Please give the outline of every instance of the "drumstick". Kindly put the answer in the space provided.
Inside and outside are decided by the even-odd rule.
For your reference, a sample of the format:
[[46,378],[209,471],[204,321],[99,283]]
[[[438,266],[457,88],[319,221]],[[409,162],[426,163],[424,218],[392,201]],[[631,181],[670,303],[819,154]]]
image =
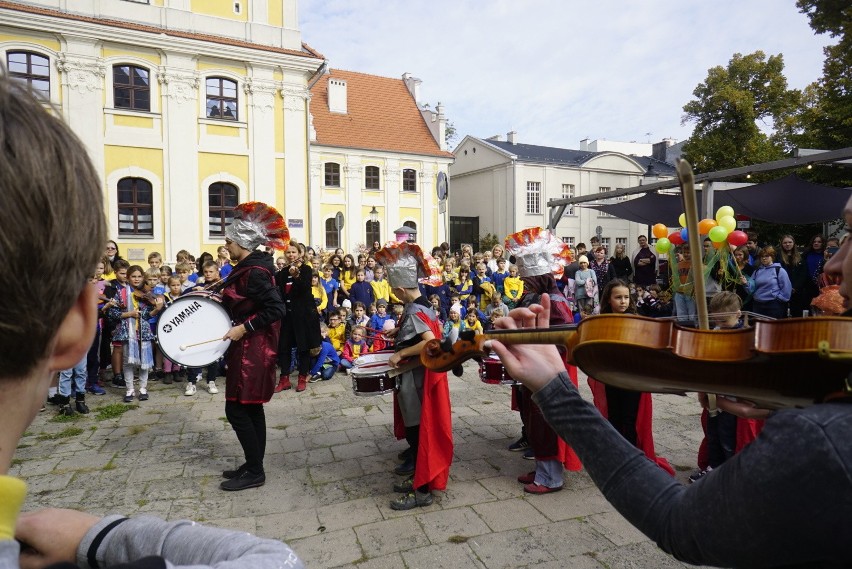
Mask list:
[[223,341],[223,338],[215,338],[209,340],[191,344],[180,345],[179,348],[182,352],[189,348],[192,347],[218,341]]

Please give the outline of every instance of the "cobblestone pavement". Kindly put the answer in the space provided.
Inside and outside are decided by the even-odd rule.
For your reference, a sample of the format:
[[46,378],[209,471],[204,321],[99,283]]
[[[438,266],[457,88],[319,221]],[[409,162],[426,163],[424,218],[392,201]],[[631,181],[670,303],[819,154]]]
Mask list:
[[[529,471],[532,463],[505,448],[520,435],[519,416],[509,409],[510,388],[481,383],[476,365],[469,362],[461,379],[450,375],[455,453],[448,487],[429,507],[402,512],[390,510],[397,453],[407,445],[392,438],[392,396],[354,397],[348,376],[338,374],[328,382],[310,384],[305,392],[284,391],[267,404],[268,444],[266,457],[267,485],[231,494],[218,489],[221,471],[241,464],[241,449],[224,416],[224,394],[210,395],[201,385],[195,397],[183,396],[184,384],[152,384],[150,399],[113,418],[96,417],[123,408],[123,390],[110,388],[107,396],[87,398],[93,413],[60,422],[51,407],[39,415],[21,441],[11,473],[28,481],[29,493],[25,509],[64,507],[85,509],[94,513],[154,514],[169,519],[191,518],[212,525],[242,530],[288,542],[310,567],[405,568],[479,567],[491,569],[517,567],[556,568],[684,567],[635,530],[604,500],[585,472],[566,473],[564,491],[544,496],[527,496],[515,477]],[[699,408],[694,397],[654,396],[655,438],[658,453],[669,458],[682,481],[694,467],[700,439]],[[580,379],[586,398],[590,397],[584,378]]]

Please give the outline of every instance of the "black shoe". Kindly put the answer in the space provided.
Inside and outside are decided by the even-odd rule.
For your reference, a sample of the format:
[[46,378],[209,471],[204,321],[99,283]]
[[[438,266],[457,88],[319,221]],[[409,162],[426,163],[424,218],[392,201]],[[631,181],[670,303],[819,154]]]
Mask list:
[[78,400],[75,405],[76,409],[77,412],[81,414],[89,414],[90,410],[84,401],[80,400]]
[[422,493],[418,491],[410,492],[391,502],[390,507],[394,510],[408,510],[417,507],[422,507],[431,505],[433,502],[433,497],[430,492]]
[[140,401],[147,401],[149,398],[149,396],[147,392],[145,393],[141,393],[141,391],[137,399]]
[[409,447],[408,448],[400,452],[397,456],[397,458],[401,460],[406,461],[408,460],[412,453],[412,449],[413,448]]
[[52,405],[60,405],[67,404],[69,399],[64,397],[58,393],[54,394],[54,395],[47,398],[47,402]]
[[399,493],[408,493],[413,492],[413,478],[410,477],[399,483],[395,483],[393,486],[393,491]]
[[234,470],[226,470],[222,472],[222,477],[229,480],[233,479],[237,477],[243,473],[247,469],[247,465],[245,463]]
[[525,437],[521,437],[516,441],[508,446],[508,450],[513,452],[526,450],[529,446],[529,444]]
[[527,448],[524,452],[522,456],[523,459],[530,460],[535,460],[535,453],[533,449],[531,448]]
[[245,469],[238,477],[223,481],[220,485],[220,489],[228,491],[238,491],[246,489],[258,487],[264,485],[265,481],[265,473],[255,474]]
[[113,387],[121,388],[126,387],[126,383],[124,378],[118,375],[114,376],[111,383]]
[[59,410],[59,415],[68,416],[73,416],[75,413],[70,403],[65,403],[67,404],[62,405]]
[[407,476],[412,475],[415,470],[415,461],[410,457],[401,464],[394,469],[394,473],[398,475]]

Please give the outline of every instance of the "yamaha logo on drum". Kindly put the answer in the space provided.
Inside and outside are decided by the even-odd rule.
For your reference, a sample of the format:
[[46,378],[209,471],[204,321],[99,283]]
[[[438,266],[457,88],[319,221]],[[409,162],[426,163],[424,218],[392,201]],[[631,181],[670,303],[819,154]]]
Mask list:
[[165,334],[170,332],[197,311],[202,308],[202,304],[198,300],[194,301],[172,319],[167,324],[163,325],[162,329]]

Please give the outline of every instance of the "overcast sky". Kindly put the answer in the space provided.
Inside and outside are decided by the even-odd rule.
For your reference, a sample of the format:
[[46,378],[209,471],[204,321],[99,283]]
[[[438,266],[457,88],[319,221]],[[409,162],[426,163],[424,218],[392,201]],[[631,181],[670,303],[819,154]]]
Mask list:
[[301,0],[299,13],[303,40],[326,56],[331,67],[397,78],[407,71],[422,80],[420,102],[443,103],[448,118],[458,130],[457,142],[467,134],[483,138],[515,129],[518,142],[578,149],[581,138],[645,142],[671,137],[681,141],[690,135],[693,125],[681,125],[682,108],[712,66],[725,66],[735,52],[783,54],[789,86],[801,88],[820,77],[823,58],[822,47],[830,42],[829,37],[813,35],[806,16],[797,11],[794,0],[635,1],[627,0],[496,0],[492,1],[448,0]]

